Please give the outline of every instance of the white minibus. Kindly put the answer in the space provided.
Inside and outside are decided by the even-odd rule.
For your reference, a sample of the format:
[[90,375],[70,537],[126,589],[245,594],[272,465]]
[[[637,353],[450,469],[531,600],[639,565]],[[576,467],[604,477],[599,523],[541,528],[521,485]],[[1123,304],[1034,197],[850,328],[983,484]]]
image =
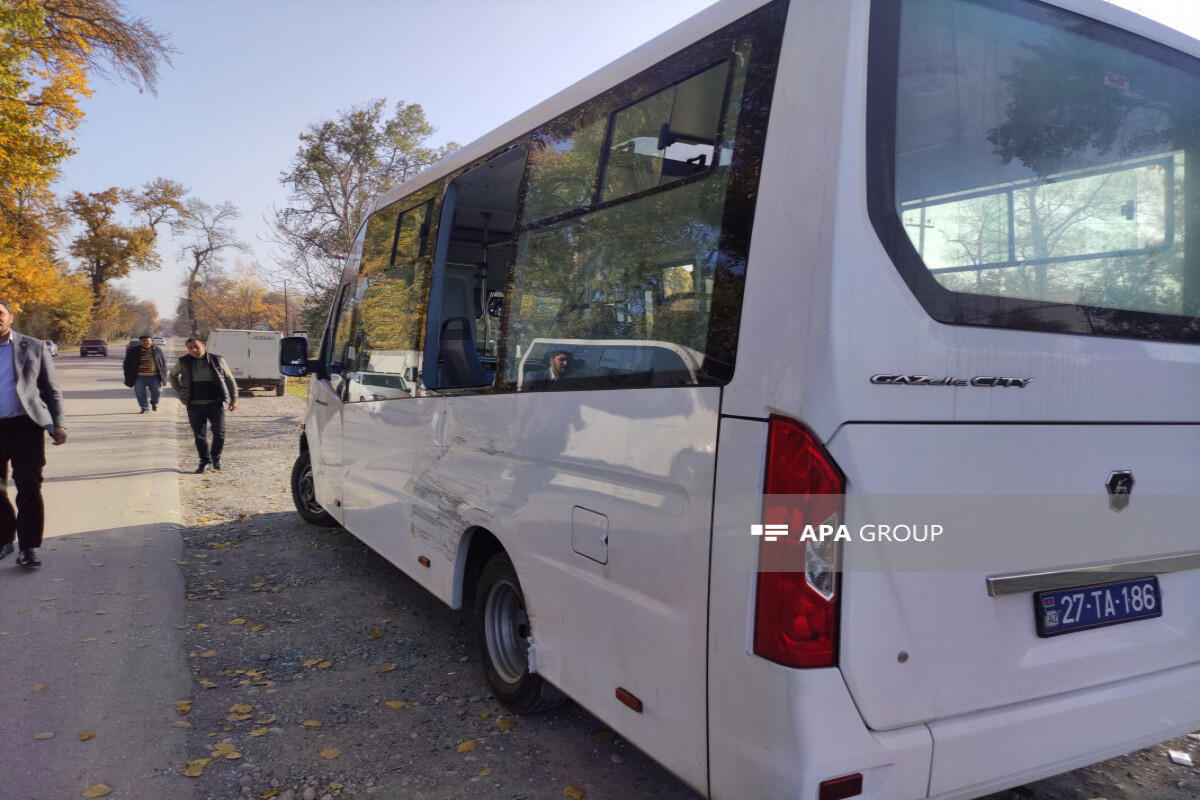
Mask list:
[[292,488],[302,517],[343,526],[452,607],[473,610],[490,691],[518,713],[547,709],[568,695],[708,798],[974,798],[1200,729],[1200,42],[1098,0],[723,0],[377,199],[354,244],[320,342],[284,341],[282,371],[311,379]]

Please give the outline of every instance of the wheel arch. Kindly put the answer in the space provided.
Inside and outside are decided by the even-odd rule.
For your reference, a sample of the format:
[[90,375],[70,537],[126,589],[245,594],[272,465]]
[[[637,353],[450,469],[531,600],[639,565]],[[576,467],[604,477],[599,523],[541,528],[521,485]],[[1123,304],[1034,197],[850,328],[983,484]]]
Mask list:
[[507,551],[498,538],[489,530],[481,526],[473,526],[465,531],[459,541],[452,595],[452,608],[470,610],[474,607],[477,584],[484,567],[490,558],[497,553]]

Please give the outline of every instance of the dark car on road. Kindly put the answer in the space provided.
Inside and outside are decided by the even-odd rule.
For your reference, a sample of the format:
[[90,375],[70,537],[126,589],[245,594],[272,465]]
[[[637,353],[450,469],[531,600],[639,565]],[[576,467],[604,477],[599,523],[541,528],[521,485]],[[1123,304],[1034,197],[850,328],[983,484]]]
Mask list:
[[84,339],[80,346],[80,357],[85,357],[91,355],[97,355],[103,357],[107,357],[108,348],[105,340],[97,339]]

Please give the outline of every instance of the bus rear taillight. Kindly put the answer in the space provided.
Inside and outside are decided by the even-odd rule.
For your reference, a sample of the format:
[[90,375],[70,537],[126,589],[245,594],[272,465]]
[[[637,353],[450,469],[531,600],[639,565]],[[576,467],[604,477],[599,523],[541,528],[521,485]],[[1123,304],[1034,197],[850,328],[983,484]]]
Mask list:
[[[819,667],[836,665],[840,548],[832,535],[841,520],[844,477],[816,438],[801,424],[785,417],[770,417],[764,486],[763,522],[770,525],[787,525],[786,533],[761,541],[755,618],[754,653],[789,667]],[[815,534],[821,541],[811,541]]]

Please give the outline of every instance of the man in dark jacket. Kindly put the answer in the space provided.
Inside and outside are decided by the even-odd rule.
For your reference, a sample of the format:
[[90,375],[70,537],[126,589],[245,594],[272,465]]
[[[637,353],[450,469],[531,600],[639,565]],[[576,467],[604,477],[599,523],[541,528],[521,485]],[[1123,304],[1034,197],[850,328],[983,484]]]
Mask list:
[[[35,551],[42,544],[44,523],[44,505],[41,492],[43,468],[45,464],[45,438],[49,433],[54,445],[61,445],[67,440],[61,392],[58,386],[52,358],[42,340],[23,335],[11,329],[13,317],[11,304],[0,298],[0,560],[12,553],[14,536],[19,539],[18,566],[30,568],[42,565]],[[10,461],[17,493],[15,511],[5,489]]]
[[168,374],[162,349],[153,344],[149,334],[144,334],[138,338],[140,346],[131,346],[126,349],[123,366],[125,385],[134,389],[139,406],[143,414],[152,409],[157,410],[162,385],[166,382]]
[[[168,376],[172,387],[186,407],[200,462],[195,472],[202,474],[210,463],[214,470],[220,470],[225,437],[225,404],[231,412],[237,409],[238,390],[233,374],[225,360],[219,355],[207,352],[205,343],[197,338],[188,338],[185,343],[188,355],[181,357]],[[211,450],[207,441],[206,427],[211,422],[213,434]]]

